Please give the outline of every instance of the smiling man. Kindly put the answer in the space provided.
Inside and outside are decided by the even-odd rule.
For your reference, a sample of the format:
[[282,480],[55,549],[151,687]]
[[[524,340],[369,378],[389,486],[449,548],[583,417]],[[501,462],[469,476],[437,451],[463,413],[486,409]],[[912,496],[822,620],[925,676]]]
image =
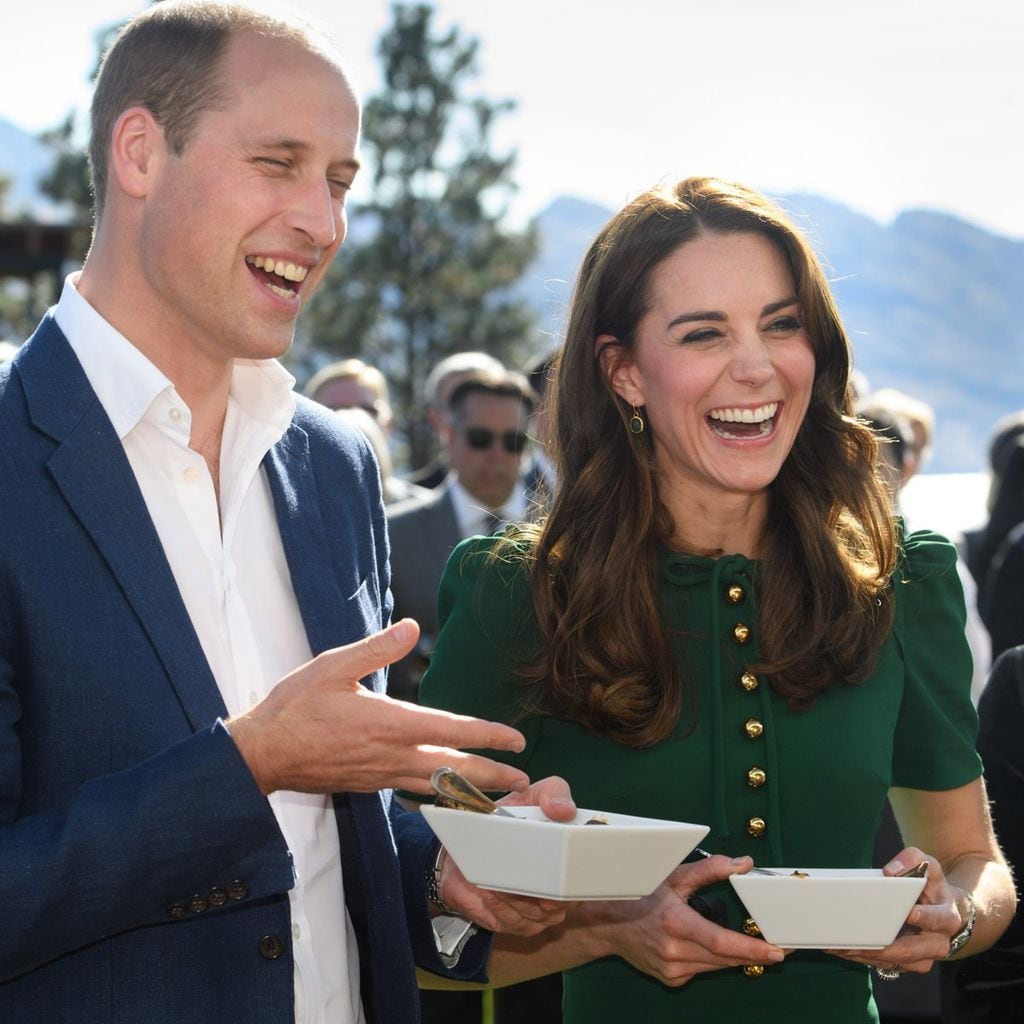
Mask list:
[[[530,935],[562,914],[529,899],[483,894],[448,872],[437,890],[438,847],[418,815],[394,811],[390,788],[426,792],[432,769],[451,763],[488,789],[524,788],[524,773],[461,749],[519,750],[524,739],[512,728],[408,706],[384,696],[384,668],[413,648],[419,628],[391,619],[386,529],[377,466],[363,437],[316,404],[292,395],[293,380],[276,361],[291,343],[296,319],[346,235],[345,199],[358,167],[359,105],[329,46],[307,28],[242,6],[170,1],[133,18],[106,57],[94,95],[91,151],[97,218],[93,244],[82,272],[69,276],[59,303],[0,376],[0,783],[0,1018],[7,1024],[48,1020],[358,1024],[417,1020],[414,961],[431,970],[479,980],[489,944],[485,934],[447,926],[450,906],[486,928]],[[542,785],[527,795],[564,817],[548,800]]]

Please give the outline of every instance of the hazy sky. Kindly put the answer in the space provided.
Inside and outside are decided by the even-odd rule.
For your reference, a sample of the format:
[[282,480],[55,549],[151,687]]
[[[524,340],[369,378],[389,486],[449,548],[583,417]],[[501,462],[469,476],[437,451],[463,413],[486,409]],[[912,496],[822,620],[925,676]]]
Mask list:
[[[502,120],[496,142],[518,150],[519,211],[530,215],[559,193],[580,195],[614,207],[665,176],[704,172],[739,179],[772,192],[809,191],[832,197],[885,222],[906,207],[943,209],[998,232],[1024,239],[1024,2],[1017,0],[733,0],[729,3],[650,0],[436,0],[436,22],[442,29],[454,24],[481,40],[480,73],[472,88],[493,99],[514,98],[519,108]],[[0,116],[33,131],[53,125],[73,106],[86,107],[96,29],[144,8],[131,0],[22,0],[6,5],[0,25]],[[356,86],[364,92],[379,86],[374,42],[389,20],[389,0],[298,0],[295,5],[319,18],[340,41]]]

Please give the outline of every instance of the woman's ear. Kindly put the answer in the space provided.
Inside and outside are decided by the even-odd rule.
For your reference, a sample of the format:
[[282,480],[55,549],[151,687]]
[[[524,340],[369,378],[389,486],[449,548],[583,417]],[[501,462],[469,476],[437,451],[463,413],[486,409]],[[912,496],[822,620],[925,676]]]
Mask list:
[[611,335],[600,335],[595,342],[595,349],[603,372],[609,384],[618,396],[631,405],[642,406],[645,402],[636,365],[632,357],[632,352]]

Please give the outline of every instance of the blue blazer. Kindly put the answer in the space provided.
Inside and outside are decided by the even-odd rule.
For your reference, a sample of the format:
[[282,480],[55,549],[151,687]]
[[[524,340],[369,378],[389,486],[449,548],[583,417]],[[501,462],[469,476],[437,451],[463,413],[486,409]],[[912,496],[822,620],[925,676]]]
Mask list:
[[[293,883],[291,860],[273,814],[218,718],[227,714],[119,439],[62,333],[49,315],[0,376],[0,1020],[10,1024],[74,1021],[78,1024],[268,1024],[293,1020],[293,972],[287,892]],[[390,617],[388,550],[378,471],[365,441],[320,408],[300,398],[292,425],[264,460],[294,588],[313,653],[355,640],[381,627]],[[427,916],[423,877],[437,847],[419,815],[401,815],[386,794],[338,794],[335,799],[348,907],[358,937],[364,1006],[378,1024],[418,1020],[414,961],[443,974]],[[481,936],[466,947],[456,976],[480,980],[488,942]],[[383,672],[363,682],[382,691]]]

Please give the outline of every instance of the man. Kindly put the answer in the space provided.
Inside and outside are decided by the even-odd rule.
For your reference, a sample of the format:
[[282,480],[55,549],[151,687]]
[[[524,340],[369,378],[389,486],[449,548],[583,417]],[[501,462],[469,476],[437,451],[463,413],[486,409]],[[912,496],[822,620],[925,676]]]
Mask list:
[[380,370],[358,358],[350,358],[331,363],[319,370],[306,384],[305,393],[314,400],[332,410],[355,408],[363,409],[376,420],[385,433],[389,432],[393,418],[386,379]]
[[393,696],[412,698],[437,631],[436,595],[445,563],[455,545],[466,537],[494,532],[507,522],[524,519],[528,509],[520,470],[527,441],[526,424],[536,400],[523,375],[505,370],[498,373],[467,374],[450,395],[442,428],[443,441],[450,460],[450,471],[443,485],[425,497],[418,496],[390,507],[388,515],[392,547],[393,582],[396,613],[416,618],[422,631],[417,653],[392,667],[389,689]]
[[461,351],[443,359],[432,368],[424,383],[424,395],[426,402],[426,418],[436,437],[440,450],[428,464],[407,475],[409,481],[420,487],[434,489],[440,487],[446,480],[450,467],[445,442],[449,399],[456,386],[469,375],[480,373],[502,373],[505,368],[501,362],[485,352],[475,351]]
[[[148,1024],[413,1022],[417,1015],[413,955],[430,970],[480,978],[487,938],[433,927],[427,896],[438,847],[417,817],[392,811],[390,787],[426,792],[432,768],[452,762],[488,789],[522,788],[522,774],[452,748],[519,749],[523,739],[512,729],[407,706],[383,696],[383,667],[411,649],[419,632],[412,621],[391,626],[387,542],[376,466],[363,438],[311,402],[291,397],[291,379],[274,360],[290,343],[296,318],[345,236],[345,197],[357,169],[358,105],[330,50],[307,31],[242,7],[164,2],[133,19],[108,55],[94,93],[91,151],[97,218],[92,248],[81,274],[69,277],[59,304],[0,374],[0,883],[0,1018],[7,1024],[47,1021],[144,1021]],[[484,894],[448,873],[435,896],[488,927],[530,931],[554,918],[535,902]]]

